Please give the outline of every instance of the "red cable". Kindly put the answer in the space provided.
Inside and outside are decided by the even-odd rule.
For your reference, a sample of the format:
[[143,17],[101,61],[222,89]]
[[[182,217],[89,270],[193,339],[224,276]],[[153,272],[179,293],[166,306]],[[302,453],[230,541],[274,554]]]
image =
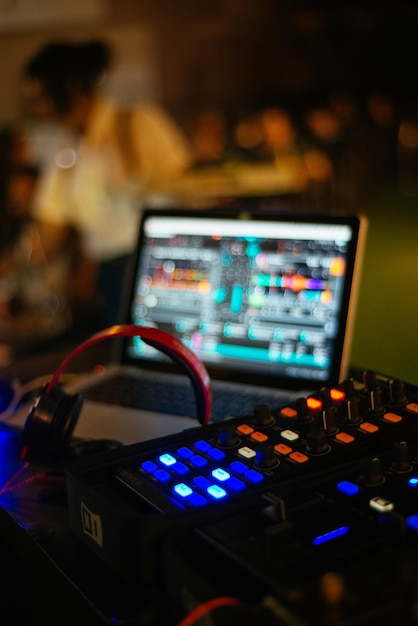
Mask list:
[[182,619],[178,626],[191,626],[196,623],[199,619],[214,609],[226,606],[230,606],[237,607],[243,606],[242,602],[238,598],[225,596],[227,597],[220,597],[212,599],[202,604],[195,609],[190,612],[186,617]]
[[164,351],[173,358],[181,359],[183,365],[187,367],[195,383],[199,385],[203,393],[204,409],[203,424],[208,424],[210,420],[212,407],[212,390],[209,375],[205,367],[201,361],[181,340],[166,332],[149,327],[132,324],[128,325],[116,325],[101,331],[93,335],[77,347],[65,358],[52,377],[44,390],[47,395],[58,382],[61,374],[72,360],[87,348],[105,339],[121,336],[139,336],[147,343]]
[[5,493],[13,491],[31,482],[34,482],[47,475],[45,472],[39,472],[21,480],[17,481],[17,478],[22,475],[25,470],[29,468],[29,463],[25,462],[3,485],[0,489],[0,497]]

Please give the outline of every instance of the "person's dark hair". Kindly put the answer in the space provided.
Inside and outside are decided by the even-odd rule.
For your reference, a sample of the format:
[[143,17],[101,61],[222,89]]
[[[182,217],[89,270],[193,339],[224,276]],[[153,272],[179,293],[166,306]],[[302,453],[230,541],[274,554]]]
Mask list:
[[111,52],[109,46],[104,42],[97,40],[83,42],[51,42],[42,47],[28,62],[24,68],[23,73],[24,78],[37,80],[42,84],[47,96],[52,100],[56,109],[64,114],[71,106],[71,94],[75,88],[87,94],[94,92],[105,72],[109,69],[111,62]]

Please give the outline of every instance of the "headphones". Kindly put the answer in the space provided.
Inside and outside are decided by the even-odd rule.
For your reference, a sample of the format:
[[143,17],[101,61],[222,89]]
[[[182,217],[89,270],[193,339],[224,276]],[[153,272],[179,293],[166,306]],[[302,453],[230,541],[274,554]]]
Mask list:
[[60,376],[70,362],[85,349],[105,339],[121,336],[139,337],[146,343],[164,353],[183,368],[191,380],[195,395],[198,420],[203,426],[209,423],[212,407],[212,391],[210,379],[206,368],[197,356],[180,340],[167,332],[153,328],[133,325],[116,325],[95,334],[78,346],[61,364],[36,398],[25,421],[21,436],[21,461],[44,465],[53,465],[62,462],[82,408],[83,398],[80,393],[72,395],[64,391],[59,384]]

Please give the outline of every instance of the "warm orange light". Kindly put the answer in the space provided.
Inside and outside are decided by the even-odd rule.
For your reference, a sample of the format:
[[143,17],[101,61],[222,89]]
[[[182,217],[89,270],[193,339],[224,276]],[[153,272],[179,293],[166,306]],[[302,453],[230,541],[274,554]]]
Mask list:
[[209,293],[211,290],[211,284],[209,281],[205,280],[201,280],[198,284],[198,291],[201,293]]
[[321,302],[324,303],[328,304],[329,303],[332,301],[332,293],[328,290],[324,290],[321,294]]
[[319,410],[322,406],[322,402],[318,399],[312,397],[308,397],[310,398],[307,398],[307,405],[310,411],[316,411]]
[[330,391],[330,395],[332,400],[336,402],[341,402],[345,397],[345,392],[339,389],[333,388]]
[[399,130],[398,136],[400,144],[404,147],[410,150],[416,150],[418,147],[418,125],[412,122],[405,121],[401,123]]
[[330,274],[334,276],[341,276],[344,274],[345,268],[345,260],[340,257],[335,257],[332,261],[330,267]]

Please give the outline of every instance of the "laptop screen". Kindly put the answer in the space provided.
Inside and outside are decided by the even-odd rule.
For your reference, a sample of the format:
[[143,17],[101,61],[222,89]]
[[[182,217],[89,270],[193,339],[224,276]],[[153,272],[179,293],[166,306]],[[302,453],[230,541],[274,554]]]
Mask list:
[[[181,212],[156,210],[144,212],[129,302],[127,322],[156,327],[175,335],[199,356],[213,377],[290,388],[304,386],[315,387],[339,381],[351,313],[349,307],[359,235],[360,220],[356,217],[328,217],[273,214],[229,214],[216,209],[210,212],[192,211]],[[161,363],[166,357],[139,339],[125,341],[126,355],[131,362]]]

